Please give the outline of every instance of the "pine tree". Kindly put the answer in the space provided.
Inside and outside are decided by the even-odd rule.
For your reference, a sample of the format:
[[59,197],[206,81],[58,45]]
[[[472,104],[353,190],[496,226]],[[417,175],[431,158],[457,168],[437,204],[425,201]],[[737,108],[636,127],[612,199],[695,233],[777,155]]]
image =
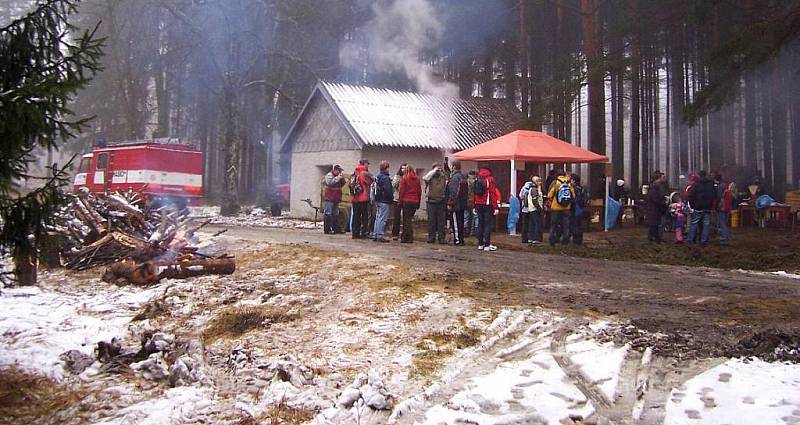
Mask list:
[[85,31],[80,35],[68,22],[69,16],[75,13],[77,0],[50,0],[42,3],[32,12],[0,29],[0,150],[0,218],[2,225],[0,232],[0,249],[4,254],[10,252],[14,260],[16,279],[19,284],[32,284],[36,282],[37,246],[63,197],[60,190],[68,181],[64,168],[51,167],[52,174],[45,178],[42,186],[26,194],[19,192],[18,181],[37,178],[28,174],[29,165],[35,158],[37,149],[58,149],[59,145],[84,127],[88,119],[71,119],[72,114],[68,106],[76,93],[87,84],[93,75],[99,70],[102,40],[95,38],[94,31]]

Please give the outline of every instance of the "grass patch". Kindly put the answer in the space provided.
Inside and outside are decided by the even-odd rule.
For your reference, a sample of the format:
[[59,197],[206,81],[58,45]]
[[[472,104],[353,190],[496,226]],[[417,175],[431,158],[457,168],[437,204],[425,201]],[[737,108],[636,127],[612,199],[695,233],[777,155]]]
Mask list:
[[297,408],[287,405],[283,400],[263,414],[256,417],[246,417],[239,421],[236,425],[257,425],[261,424],[278,425],[299,425],[311,421],[316,415],[315,411]]
[[15,368],[1,368],[0,373],[0,424],[35,423],[58,423],[55,419],[56,414],[68,408],[79,404],[88,395],[86,391],[71,389],[44,376],[27,373]]
[[440,347],[449,345],[453,346],[457,349],[463,349],[478,345],[480,342],[481,331],[473,328],[459,328],[458,330],[452,331],[442,331],[429,334],[423,337],[424,339],[428,339],[436,343]]
[[[455,350],[460,350],[478,345],[482,334],[480,330],[463,326],[459,326],[446,330],[434,332],[423,336],[422,341],[415,346],[420,350],[414,356],[412,363],[412,369],[409,377],[429,377],[440,370],[446,360],[454,354]],[[433,341],[433,347],[428,341]]]
[[218,339],[223,338],[237,337],[253,330],[269,326],[275,323],[285,323],[295,320],[296,316],[277,311],[255,307],[234,307],[223,310],[219,313],[211,320],[202,333],[202,338],[205,343],[210,343]]
[[416,377],[424,378],[432,376],[441,369],[446,359],[453,355],[453,351],[449,349],[439,350],[441,349],[429,349],[425,348],[415,354],[412,363],[412,367],[409,376],[413,378]]
[[792,233],[787,230],[773,229],[741,228],[731,229],[731,241],[729,245],[720,246],[716,243],[717,237],[712,235],[708,246],[702,249],[692,249],[686,245],[677,245],[673,243],[673,234],[665,233],[666,244],[650,244],[647,240],[647,230],[644,226],[628,227],[606,233],[600,232],[584,233],[584,246],[566,245],[558,245],[552,248],[545,244],[535,248],[529,248],[508,237],[499,237],[499,246],[503,249],[534,252],[536,253],[643,263],[717,268],[730,270],[740,269],[762,271],[800,271],[800,233]]
[[[252,269],[274,268],[282,271],[305,275],[320,270],[325,270],[319,266],[321,261],[334,260],[345,258],[347,254],[339,251],[321,249],[304,245],[277,245],[269,245],[266,249],[262,247],[237,255],[237,265],[241,270]],[[312,263],[316,267],[309,267]]]

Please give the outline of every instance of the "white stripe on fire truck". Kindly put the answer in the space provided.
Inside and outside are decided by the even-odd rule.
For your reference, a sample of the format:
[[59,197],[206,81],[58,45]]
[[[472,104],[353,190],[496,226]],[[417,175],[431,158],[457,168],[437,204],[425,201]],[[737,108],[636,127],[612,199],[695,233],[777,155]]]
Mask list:
[[117,170],[113,172],[112,183],[120,184],[125,183],[145,183],[167,185],[195,186],[202,187],[202,175],[198,174],[183,173],[177,172],[168,172],[153,170]]

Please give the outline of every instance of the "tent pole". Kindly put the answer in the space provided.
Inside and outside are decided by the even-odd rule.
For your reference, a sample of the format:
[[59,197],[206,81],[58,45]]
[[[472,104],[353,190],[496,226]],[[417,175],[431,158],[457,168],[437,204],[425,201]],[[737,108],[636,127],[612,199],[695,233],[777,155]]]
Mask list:
[[609,187],[609,177],[605,176],[605,195],[604,202],[604,224],[603,222],[604,231],[607,232],[609,231],[608,226],[608,209]]
[[[511,197],[515,197],[518,192],[517,187],[516,160],[511,159],[510,164],[511,169],[510,176],[510,183],[509,206],[510,204]],[[516,235],[516,229],[509,229],[509,235]],[[510,207],[509,212],[510,214]]]

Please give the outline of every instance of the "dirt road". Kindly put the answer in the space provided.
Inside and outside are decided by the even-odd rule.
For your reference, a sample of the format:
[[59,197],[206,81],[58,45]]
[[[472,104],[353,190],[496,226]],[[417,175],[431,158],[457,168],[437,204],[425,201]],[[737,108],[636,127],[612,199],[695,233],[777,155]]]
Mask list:
[[[362,251],[385,258],[441,271],[441,284],[445,291],[466,292],[496,305],[548,307],[563,312],[592,316],[607,316],[629,322],[635,327],[626,337],[644,339],[660,354],[699,357],[756,355],[769,356],[780,346],[797,346],[800,341],[800,282],[794,279],[771,275],[711,269],[618,262],[512,251],[480,252],[472,245],[461,247],[424,244],[380,244],[367,240],[354,240],[345,235],[327,236],[318,231],[229,227],[226,234],[238,238],[274,242],[305,244],[321,249],[348,252]],[[459,287],[459,277],[483,277],[484,285],[468,288]],[[210,228],[215,232],[223,228]]]

